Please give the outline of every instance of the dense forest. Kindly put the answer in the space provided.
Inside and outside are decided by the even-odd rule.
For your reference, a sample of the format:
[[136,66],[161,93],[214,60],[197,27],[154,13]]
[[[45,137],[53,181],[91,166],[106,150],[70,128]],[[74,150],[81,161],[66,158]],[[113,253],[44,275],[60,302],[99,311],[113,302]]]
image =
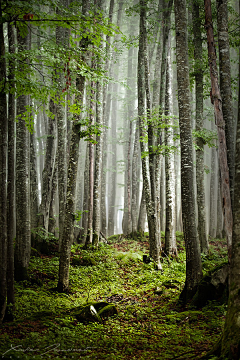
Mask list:
[[[71,358],[80,358],[79,350],[92,359],[186,359],[195,357],[209,359],[240,359],[240,140],[240,93],[239,88],[240,2],[231,0],[57,0],[0,0],[0,300],[0,348],[3,358],[20,355],[28,359],[32,350],[36,359],[44,354],[56,359],[67,355],[59,352],[71,348]],[[42,330],[45,334],[41,355],[37,345],[30,350]],[[177,349],[172,353],[166,349],[171,330]],[[202,335],[196,331],[191,339],[191,323],[202,324]],[[15,344],[13,335],[22,325],[26,328]],[[117,331],[124,333],[126,344],[117,338]],[[213,324],[210,332],[207,323],[208,315]],[[125,324],[137,321],[138,329]],[[65,330],[54,335],[54,326]],[[81,335],[81,340],[82,346],[75,339]],[[157,341],[162,351],[158,355]],[[71,338],[71,346],[64,341]],[[30,323],[37,328],[29,330]],[[192,340],[194,351],[189,348]],[[160,325],[169,327],[159,330]]]

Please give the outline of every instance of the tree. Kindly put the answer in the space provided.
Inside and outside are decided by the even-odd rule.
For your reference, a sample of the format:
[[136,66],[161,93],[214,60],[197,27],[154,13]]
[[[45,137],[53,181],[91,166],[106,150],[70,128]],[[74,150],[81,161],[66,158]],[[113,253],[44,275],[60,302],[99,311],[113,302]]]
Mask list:
[[[16,234],[15,257],[15,280],[24,280],[28,277],[27,273],[30,257],[31,243],[30,220],[30,182],[29,153],[29,145],[30,135],[25,123],[25,116],[30,116],[27,112],[28,102],[28,94],[19,94],[17,100],[17,114],[16,135]],[[25,61],[24,51],[28,50],[29,42],[29,33],[24,35],[24,30],[26,31],[26,25],[22,25],[17,27],[17,41],[18,47],[21,57],[18,62],[18,72],[23,72],[27,77],[28,67]]]
[[[5,51],[3,25],[2,21],[0,23],[0,114],[1,118],[0,131],[0,199],[1,197],[0,204],[0,263],[1,261],[0,270],[0,323],[1,323],[5,314],[6,305],[7,285],[7,217],[7,191],[6,187],[7,171],[7,107],[7,101],[6,94],[4,86],[6,77],[6,66],[4,57]],[[2,2],[0,2],[0,19],[2,20]]]
[[199,242],[196,223],[195,199],[193,169],[193,154],[192,139],[191,118],[189,80],[188,50],[187,39],[186,1],[175,0],[174,5],[176,36],[176,48],[177,70],[178,94],[179,121],[180,133],[181,157],[181,182],[182,204],[183,231],[186,250],[186,278],[184,290],[181,295],[181,299],[185,302],[193,296],[196,291],[199,282],[202,276],[202,268]]
[[[193,0],[192,7],[193,34],[194,38],[194,63],[195,85],[196,118],[196,132],[201,132],[203,129],[203,67],[202,44],[201,22],[199,5],[197,0]],[[197,194],[198,218],[198,230],[201,252],[207,254],[208,252],[208,241],[206,229],[206,219],[205,198],[204,175],[204,142],[202,137],[198,136],[196,139],[196,143],[197,147],[196,152],[196,172]]]
[[[158,240],[156,236],[156,218],[155,209],[153,205],[154,203],[152,200],[151,189],[150,184],[148,178],[148,172],[149,172],[144,141],[146,135],[144,123],[145,111],[145,88],[144,79],[146,79],[145,75],[146,71],[144,61],[145,63],[145,57],[144,52],[146,51],[145,38],[146,30],[145,26],[146,12],[146,5],[145,0],[141,0],[140,5],[140,17],[139,40],[138,63],[138,114],[141,143],[140,143],[142,155],[142,168],[143,182],[144,194],[146,202],[147,213],[149,232],[150,255],[154,260],[156,264],[157,269],[161,271],[162,267],[160,261],[160,250]],[[149,111],[149,104],[148,109]]]
[[218,72],[216,60],[216,53],[214,39],[212,18],[211,7],[211,0],[204,0],[205,8],[205,27],[207,31],[208,55],[210,71],[211,83],[211,99],[213,103],[214,107],[215,118],[215,122],[217,126],[218,134],[218,144],[219,158],[220,172],[221,182],[222,204],[223,208],[225,229],[227,237],[229,256],[231,258],[232,234],[232,213],[230,191],[230,185],[228,165],[227,158],[227,152],[225,132],[225,123],[222,110],[222,100],[218,83]]
[[225,131],[227,151],[227,160],[229,169],[230,191],[231,199],[231,203],[233,206],[234,196],[234,156],[235,136],[233,108],[232,100],[231,77],[230,52],[229,46],[228,23],[228,0],[216,0],[217,12],[218,45],[219,53],[219,62],[220,84],[220,89],[222,100],[222,107],[223,117],[225,124]]

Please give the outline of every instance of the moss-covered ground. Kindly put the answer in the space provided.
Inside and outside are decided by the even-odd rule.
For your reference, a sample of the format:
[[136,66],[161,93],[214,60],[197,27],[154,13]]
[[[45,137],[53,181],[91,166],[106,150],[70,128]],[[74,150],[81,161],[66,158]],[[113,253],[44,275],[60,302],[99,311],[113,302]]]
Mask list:
[[[144,237],[134,239],[115,236],[110,238],[108,245],[101,245],[98,250],[85,250],[79,245],[73,245],[70,275],[70,290],[68,294],[60,294],[55,291],[57,283],[59,260],[57,254],[36,256],[31,257],[28,281],[16,283],[16,301],[15,318],[13,322],[5,322],[0,329],[0,354],[2,358],[23,359],[125,359],[162,359],[198,359],[212,348],[221,335],[227,305],[211,301],[204,308],[196,310],[189,306],[183,309],[176,304],[185,280],[185,256],[182,236],[179,232],[178,237],[179,259],[162,258],[164,272],[155,271],[153,262],[146,264],[142,261],[143,254],[148,254],[148,242]],[[118,314],[108,318],[103,318],[101,322],[79,323],[74,314],[74,309],[83,304],[96,301],[107,301],[117,305]],[[226,260],[226,244],[224,240],[211,241],[210,256],[203,258],[203,268],[206,272]]]

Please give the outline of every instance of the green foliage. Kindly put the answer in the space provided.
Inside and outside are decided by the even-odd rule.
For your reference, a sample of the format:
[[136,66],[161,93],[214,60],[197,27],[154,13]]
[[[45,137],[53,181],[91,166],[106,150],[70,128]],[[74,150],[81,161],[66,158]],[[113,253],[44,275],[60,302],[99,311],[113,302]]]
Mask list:
[[[68,294],[56,293],[59,261],[58,257],[31,257],[28,281],[16,283],[16,305],[14,322],[3,324],[0,331],[0,346],[3,353],[9,350],[8,356],[18,356],[23,354],[11,349],[11,344],[25,350],[24,359],[41,358],[48,356],[54,360],[65,357],[77,359],[81,356],[100,359],[158,359],[161,353],[161,359],[166,360],[176,357],[183,359],[199,358],[210,349],[220,335],[226,312],[226,304],[210,303],[200,311],[188,308],[182,309],[178,307],[177,302],[185,281],[185,255],[183,233],[176,232],[179,258],[171,260],[162,257],[163,272],[155,271],[153,263],[147,264],[142,263],[142,255],[148,253],[147,232],[141,239],[119,236],[110,237],[111,245],[100,245],[98,249],[87,250],[79,245],[73,244],[71,258],[91,259],[95,262],[90,266],[70,265],[70,290]],[[224,260],[226,253],[226,241],[212,238],[209,257],[204,257],[204,271],[211,269]],[[80,322],[76,315],[87,305],[93,305],[99,316],[102,308],[109,308],[110,304],[115,304],[119,312],[107,319],[103,313],[99,322]],[[97,309],[97,303],[105,304],[101,309]],[[37,279],[42,282],[40,287]]]
[[56,242],[57,240],[57,238],[51,233],[47,231],[44,227],[41,226],[31,229],[32,234],[36,235],[40,241],[43,241],[47,243],[52,242]]
[[[209,148],[213,147],[217,147],[216,142],[217,139],[218,141],[218,136],[216,131],[212,131],[205,128],[200,131],[193,130],[193,135],[194,139],[200,138],[202,141],[204,145],[208,145]],[[194,145],[196,150],[200,148],[196,145],[196,140],[194,143]]]

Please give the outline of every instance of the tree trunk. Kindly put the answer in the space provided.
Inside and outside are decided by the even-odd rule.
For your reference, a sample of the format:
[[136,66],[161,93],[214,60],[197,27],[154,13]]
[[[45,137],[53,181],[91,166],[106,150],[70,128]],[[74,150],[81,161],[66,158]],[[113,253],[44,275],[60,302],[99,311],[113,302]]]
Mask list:
[[228,0],[216,0],[217,10],[217,19],[218,37],[219,59],[220,85],[220,89],[222,100],[222,107],[223,117],[225,124],[225,130],[227,153],[227,161],[229,169],[230,191],[231,199],[231,203],[233,207],[234,195],[234,170],[235,164],[234,160],[235,156],[234,150],[235,140],[235,134],[234,119],[232,99],[231,80],[230,50],[229,47],[228,24]]
[[[115,84],[113,85],[113,89],[114,97],[112,101],[112,109],[111,116],[112,122],[111,126],[112,138],[112,153],[111,170],[110,187],[110,191],[108,221],[108,236],[114,235],[114,230],[115,226],[114,222],[116,210],[115,206],[116,198],[116,181],[117,169],[116,165],[117,157],[116,151],[117,151],[116,143],[117,141],[116,137],[117,123],[117,109],[118,101],[117,103],[118,87],[118,83],[119,69],[115,64],[114,68],[114,72]],[[117,25],[119,28],[121,24],[122,14],[122,10],[124,1],[120,0],[119,5],[117,19]],[[115,40],[119,40],[119,35],[117,35]]]
[[170,77],[169,60],[167,61],[166,76],[166,82],[165,105],[165,115],[166,117],[165,122],[166,126],[165,131],[165,146],[170,149],[165,155],[165,166],[166,188],[166,214],[165,237],[165,254],[173,256],[177,256],[176,230],[175,207],[175,181],[174,158],[174,154],[172,149],[174,144],[173,139],[173,119],[170,113],[169,95],[170,87]]
[[210,190],[210,219],[209,234],[212,238],[216,238],[216,215],[217,201],[216,203],[217,195],[217,173],[216,169],[217,161],[217,152],[215,147],[212,147],[211,152],[211,169]]
[[39,217],[38,226],[43,226],[46,231],[48,231],[49,216],[51,197],[52,191],[51,186],[52,188],[52,180],[54,168],[54,164],[56,148],[56,139],[55,141],[56,133],[56,125],[55,112],[56,110],[55,105],[52,99],[50,99],[49,104],[49,110],[55,117],[48,117],[48,126],[46,143],[46,147],[45,164],[42,174],[42,199],[39,210]]
[[[221,356],[225,359],[239,360],[240,356],[240,282],[239,272],[240,266],[240,209],[239,205],[240,199],[240,127],[240,91],[239,89],[238,100],[238,117],[236,143],[235,168],[234,197],[233,212],[233,225],[232,248],[232,254],[230,266],[229,285],[229,295],[227,313],[223,333],[221,344]],[[239,10],[240,8],[240,1],[239,3]],[[240,64],[239,69],[240,71]]]
[[[192,11],[193,21],[194,49],[194,56],[195,62],[194,66],[195,78],[195,90],[196,112],[196,131],[200,133],[203,129],[203,70],[202,65],[203,61],[202,54],[202,42],[201,25],[201,21],[199,13],[199,6],[196,0],[193,0],[193,7]],[[205,199],[204,176],[204,145],[202,137],[197,137],[196,142],[197,147],[196,154],[196,172],[197,194],[198,218],[198,230],[201,252],[207,254],[209,245],[208,240],[206,229],[206,218]]]
[[223,117],[222,106],[222,101],[219,87],[218,82],[218,73],[216,61],[216,53],[214,41],[211,7],[211,0],[204,0],[205,8],[205,26],[207,31],[208,53],[210,72],[212,91],[211,89],[212,97],[212,102],[214,103],[215,121],[218,131],[218,138],[219,142],[218,147],[221,179],[222,201],[224,217],[225,229],[227,237],[229,260],[231,256],[232,232],[232,224],[233,226],[231,203],[230,190],[229,169],[228,171],[227,154],[226,142],[225,133],[225,122]]
[[[9,306],[7,309],[7,313],[8,319],[13,320],[13,316],[12,307],[15,303],[14,286],[14,247],[13,242],[15,226],[15,214],[14,210],[15,206],[15,170],[14,172],[15,164],[15,94],[11,92],[8,95],[8,161],[7,168],[8,166],[7,183],[7,221],[8,229],[7,234],[8,238],[7,253],[7,303]],[[12,25],[8,24],[8,37],[9,51],[11,54],[15,54],[15,39],[13,27]],[[15,77],[14,73],[15,65],[15,61],[13,60],[9,62],[9,72],[8,79],[12,89],[15,89],[15,82],[14,84]]]
[[[6,77],[5,50],[4,40],[3,23],[1,23],[0,26],[0,94],[0,114],[1,118],[0,127],[0,170],[1,168],[0,177],[0,324],[4,317],[6,308],[7,286],[7,218],[7,190],[6,186],[7,174],[7,108],[7,102],[5,90],[4,86]],[[1,1],[0,4],[0,15],[2,19]]]
[[[145,112],[144,102],[145,102],[144,80],[145,76],[144,55],[145,47],[145,26],[146,8],[145,0],[141,0],[140,5],[140,28],[139,41],[138,64],[138,114],[140,134],[140,138],[144,139],[146,135],[145,132],[144,120]],[[148,173],[149,171],[147,161],[147,157],[143,155],[142,160],[142,165],[143,183],[144,191],[146,202],[148,222],[149,232],[150,254],[156,264],[156,268],[161,271],[162,267],[160,261],[159,252],[160,254],[159,244],[156,237],[156,216],[151,195],[151,190],[148,178]],[[142,155],[145,151],[145,145],[142,140],[140,144]]]
[[196,223],[196,217],[193,168],[193,155],[192,136],[191,119],[189,75],[188,56],[187,31],[186,8],[186,0],[175,0],[174,4],[176,33],[176,48],[177,70],[178,94],[179,116],[181,155],[181,183],[182,205],[183,228],[186,251],[186,276],[185,287],[181,295],[183,302],[185,302],[195,294],[198,284],[202,276],[202,270],[200,249]]
[[133,233],[137,231],[138,218],[138,214],[139,204],[137,201],[138,188],[137,185],[139,180],[137,176],[137,170],[139,159],[139,155],[138,157],[139,151],[139,131],[137,123],[136,125],[135,134],[133,150],[132,163],[132,201],[131,205],[132,217],[132,231]]
[[[25,124],[25,120],[23,115],[26,111],[28,103],[28,95],[20,95],[17,99],[17,113],[18,121],[16,125],[16,233],[15,256],[15,280],[20,281],[28,278],[27,271],[30,258],[31,242],[30,219],[30,186],[29,179],[30,181],[29,156],[29,132]],[[17,28],[18,51],[20,53],[28,48],[28,34],[24,39],[21,35],[19,30]],[[18,71],[26,71],[24,68],[24,54],[18,64]]]
[[[104,83],[103,86],[103,131],[103,150],[102,173],[101,196],[101,229],[105,236],[107,236],[107,219],[106,200],[107,166],[107,131],[105,127],[108,127],[109,123],[110,106],[111,102],[110,94],[111,93],[107,94],[107,89],[111,91],[111,87],[112,85]],[[106,55],[105,68],[107,74],[109,70],[110,42],[110,36],[106,35],[106,44],[105,51]],[[110,0],[109,13],[109,24],[112,23],[113,14],[114,6],[114,0]]]
[[[97,144],[96,143],[95,158],[94,183],[93,206],[93,245],[97,246],[99,245],[100,225],[101,201],[101,188],[102,168],[102,164],[103,136],[102,132],[103,118],[103,110],[102,106],[103,100],[103,87],[102,80],[97,81],[96,88],[96,123],[100,128],[101,134],[96,138]],[[98,65],[98,69],[101,70],[101,61]],[[100,11],[102,7],[101,4],[98,4]]]
[[[63,232],[65,211],[66,195],[67,179],[66,175],[67,171],[67,155],[67,147],[66,149],[67,141],[66,126],[65,111],[65,107],[61,104],[64,99],[63,90],[65,86],[64,83],[64,73],[61,68],[56,74],[58,81],[58,94],[59,102],[55,105],[56,107],[57,132],[58,136],[57,148],[58,156],[58,189],[59,211],[59,251],[61,251],[62,236]],[[68,44],[68,33],[66,29],[59,26],[56,29],[56,44],[61,47],[66,47]],[[61,5],[66,7],[67,3],[66,0],[61,0]],[[61,14],[61,10],[57,9],[57,13]],[[62,66],[63,64],[59,65]]]

